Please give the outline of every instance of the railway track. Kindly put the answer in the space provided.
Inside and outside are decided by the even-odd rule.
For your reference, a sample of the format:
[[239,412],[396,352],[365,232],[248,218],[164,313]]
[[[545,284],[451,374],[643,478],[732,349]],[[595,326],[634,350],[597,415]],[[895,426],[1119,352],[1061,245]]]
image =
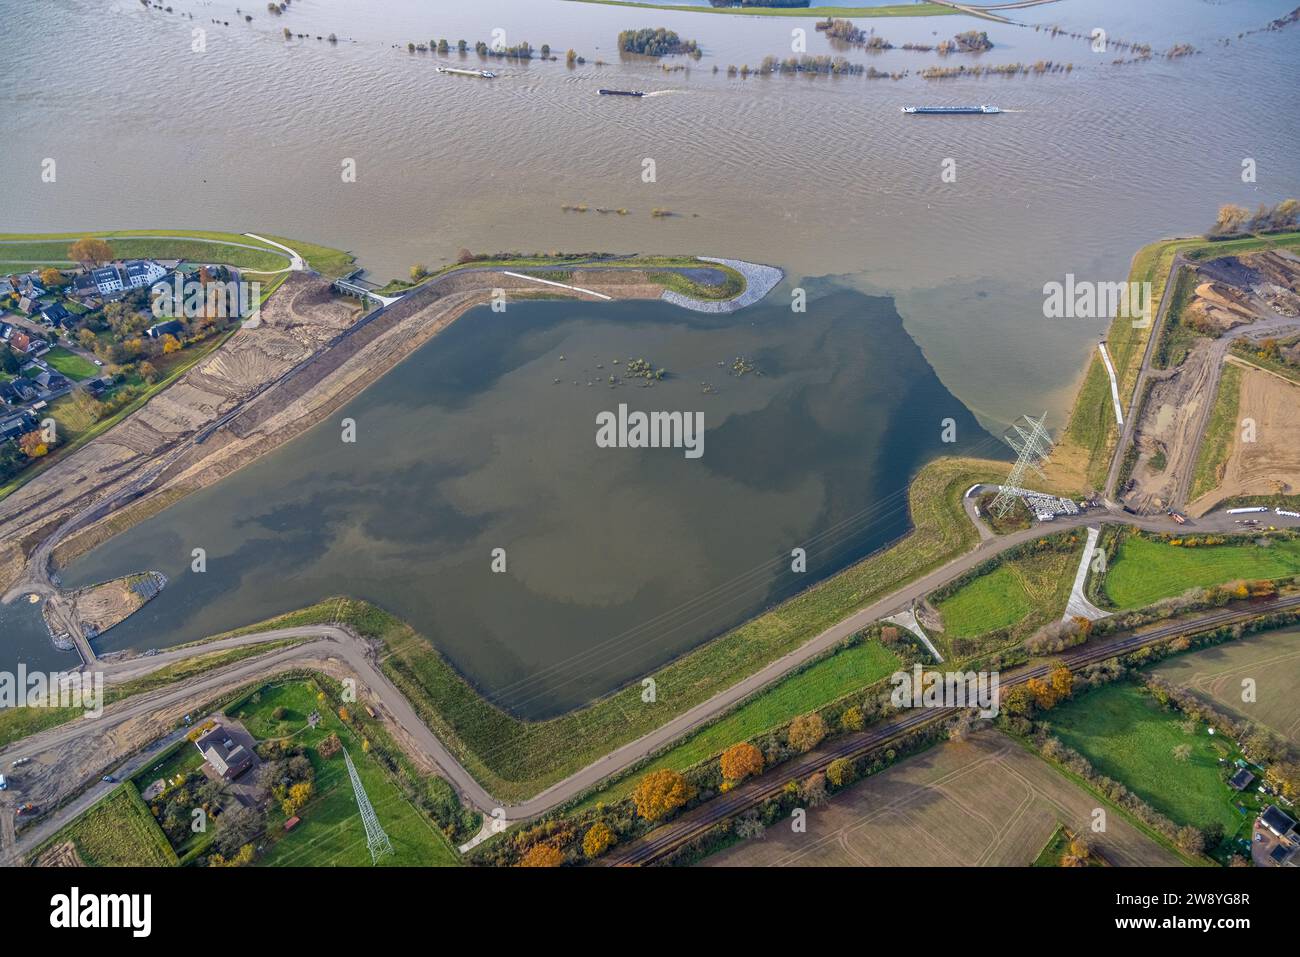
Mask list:
[[[633,843],[610,854],[603,862],[609,866],[643,866],[653,864],[701,837],[722,822],[780,794],[789,780],[800,780],[825,769],[833,760],[857,758],[892,744],[912,732],[955,715],[961,708],[931,708],[911,711],[878,727],[849,735],[828,747],[819,749],[779,769],[779,773],[759,777],[684,814]],[[1243,623],[1268,614],[1300,608],[1300,594],[1254,604],[1249,610],[1222,610],[1206,614],[1192,621],[1168,625],[1070,649],[1056,657],[1073,671],[1177,636],[1203,632],[1230,624]],[[1057,664],[1046,664],[1022,667],[1002,676],[1000,686],[1006,689],[1047,675]]]

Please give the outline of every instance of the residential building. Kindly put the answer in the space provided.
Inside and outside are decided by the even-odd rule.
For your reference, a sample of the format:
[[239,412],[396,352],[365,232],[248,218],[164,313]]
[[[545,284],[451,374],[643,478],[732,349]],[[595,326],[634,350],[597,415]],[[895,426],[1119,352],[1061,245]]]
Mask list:
[[72,315],[60,301],[48,306],[42,307],[40,311],[42,318],[53,326],[58,327],[62,326],[67,323],[72,319]]
[[123,291],[124,287],[123,277],[116,266],[110,265],[92,270],[90,274],[98,292],[102,295],[110,295],[114,293]]
[[159,339],[166,335],[170,335],[180,338],[185,328],[183,323],[178,320],[171,320],[156,324],[147,330],[147,335],[152,338]]
[[135,289],[150,286],[167,275],[167,270],[160,264],[151,260],[133,260],[125,262],[121,270],[124,275],[126,288]]
[[224,780],[232,780],[250,768],[253,759],[250,751],[241,744],[237,744],[219,723],[195,740],[196,746],[214,772]]

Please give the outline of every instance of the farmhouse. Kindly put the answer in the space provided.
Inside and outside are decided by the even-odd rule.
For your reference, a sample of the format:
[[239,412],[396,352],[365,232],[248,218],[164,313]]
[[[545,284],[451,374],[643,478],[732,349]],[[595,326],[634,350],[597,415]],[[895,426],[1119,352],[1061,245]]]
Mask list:
[[194,741],[196,746],[212,769],[224,780],[233,780],[249,768],[252,762],[252,754],[241,744],[237,744],[221,725],[217,725]]
[[183,323],[177,320],[171,320],[151,326],[146,333],[150,338],[159,339],[166,335],[170,335],[178,337],[184,332],[184,327]]
[[1232,777],[1229,781],[1229,785],[1233,790],[1242,791],[1251,785],[1255,778],[1254,774],[1246,768],[1240,768]]

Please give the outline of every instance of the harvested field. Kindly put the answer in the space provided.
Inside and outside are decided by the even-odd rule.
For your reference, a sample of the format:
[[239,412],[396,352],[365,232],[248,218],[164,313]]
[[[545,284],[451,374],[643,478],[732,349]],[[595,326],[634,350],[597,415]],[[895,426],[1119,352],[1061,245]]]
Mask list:
[[797,835],[783,822],[769,828],[764,840],[751,840],[706,859],[706,866],[1024,866],[1032,863],[1060,824],[1085,835],[1107,861],[1120,866],[1173,866],[1179,859],[1111,810],[1106,834],[1092,834],[1090,824],[1098,800],[1011,740],[995,732],[982,732],[961,743],[948,743],[907,760],[847,790],[822,807],[809,811],[807,833]]
[[33,861],[33,866],[42,867],[81,867],[85,866],[73,842],[70,840],[50,846]]
[[[1231,445],[1225,462],[1214,466],[1221,477],[1216,487],[1197,498],[1188,509],[1193,516],[1203,514],[1225,499],[1239,496],[1258,495],[1294,494],[1300,486],[1300,416],[1295,413],[1300,404],[1300,386],[1261,369],[1242,366],[1236,420],[1231,431]],[[1243,441],[1242,419],[1255,420],[1255,442]]]
[[[1294,690],[1300,683],[1300,630],[1258,632],[1234,641],[1172,658],[1153,669],[1155,673],[1175,684],[1188,687],[1230,713],[1268,727],[1300,748],[1300,697]],[[1255,683],[1255,702],[1243,702],[1243,682],[1251,678]]]

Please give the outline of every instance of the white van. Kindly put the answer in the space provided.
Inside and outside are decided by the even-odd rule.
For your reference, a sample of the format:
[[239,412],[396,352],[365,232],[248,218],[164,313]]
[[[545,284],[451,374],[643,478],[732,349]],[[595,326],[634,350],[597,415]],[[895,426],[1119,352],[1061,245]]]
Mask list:
[[0,774],[0,790],[4,790],[7,789],[7,782],[3,774]]

